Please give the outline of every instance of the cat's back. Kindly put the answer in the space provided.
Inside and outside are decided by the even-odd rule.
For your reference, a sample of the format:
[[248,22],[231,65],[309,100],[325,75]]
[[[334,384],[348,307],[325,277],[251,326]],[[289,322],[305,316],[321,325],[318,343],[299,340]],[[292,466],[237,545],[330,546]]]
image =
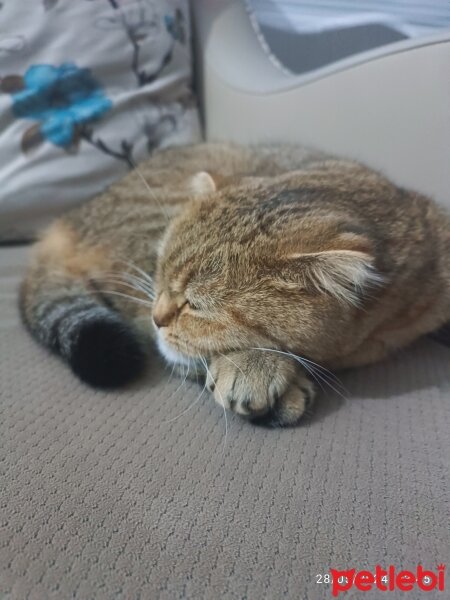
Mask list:
[[240,203],[245,193],[245,181],[252,177],[261,179],[259,186],[262,190],[260,210],[278,210],[277,203],[271,199],[267,207],[263,206],[268,189],[272,189],[271,196],[278,197],[281,204],[289,197],[286,188],[293,189],[300,204],[325,211],[340,212],[359,217],[366,223],[371,222],[375,228],[381,227],[395,237],[402,239],[424,236],[423,229],[429,222],[442,238],[449,228],[448,218],[433,202],[421,195],[399,188],[382,175],[355,161],[337,158],[318,151],[297,145],[281,144],[264,144],[256,146],[247,146],[230,143],[206,143],[159,149],[153,156],[93,200],[69,213],[66,218],[82,235],[97,236],[102,232],[119,232],[128,226],[140,229],[144,223],[157,225],[160,230],[195,195],[190,186],[191,179],[199,172],[209,172],[219,189],[228,189],[226,196]]
[[171,147],[155,151],[152,157],[142,163],[99,195],[80,207],[68,212],[64,219],[84,235],[97,234],[105,229],[116,228],[140,215],[141,220],[160,219],[162,215],[170,218],[176,214],[180,207],[195,195],[190,185],[191,179],[200,172],[209,172],[219,187],[240,183],[243,178],[253,176],[270,178],[295,169],[300,169],[327,158],[325,154],[299,146],[292,146],[284,144],[269,144],[257,146],[245,146],[232,143],[206,142],[198,144]]

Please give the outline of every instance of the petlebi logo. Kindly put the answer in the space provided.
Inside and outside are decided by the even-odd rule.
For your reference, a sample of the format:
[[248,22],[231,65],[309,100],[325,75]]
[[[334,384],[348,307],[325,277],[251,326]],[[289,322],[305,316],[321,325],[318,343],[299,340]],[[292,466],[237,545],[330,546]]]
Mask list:
[[426,569],[419,564],[414,571],[397,569],[393,564],[386,568],[376,564],[374,571],[353,569],[339,570],[330,568],[330,575],[332,596],[336,597],[354,588],[364,592],[376,589],[387,593],[398,591],[406,592],[415,591],[414,598],[418,598],[417,591],[427,592],[434,591],[445,592],[445,565],[441,564],[437,566],[436,570]]

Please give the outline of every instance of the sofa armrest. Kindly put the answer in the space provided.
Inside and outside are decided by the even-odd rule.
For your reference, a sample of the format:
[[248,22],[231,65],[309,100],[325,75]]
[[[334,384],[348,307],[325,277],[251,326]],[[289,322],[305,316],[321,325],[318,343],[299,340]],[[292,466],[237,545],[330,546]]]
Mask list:
[[193,5],[194,31],[206,137],[212,140],[229,140],[245,143],[271,141],[300,143],[359,160],[391,177],[396,183],[426,193],[450,208],[450,53],[450,30],[424,39],[403,41],[338,62],[307,75],[295,76],[278,67],[261,45],[242,0],[194,0]]

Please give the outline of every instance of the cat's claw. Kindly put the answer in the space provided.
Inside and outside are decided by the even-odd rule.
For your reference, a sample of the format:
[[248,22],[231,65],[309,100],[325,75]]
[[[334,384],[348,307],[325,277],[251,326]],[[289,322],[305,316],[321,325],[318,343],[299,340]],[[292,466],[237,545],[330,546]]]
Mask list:
[[315,395],[314,385],[292,360],[279,355],[267,355],[255,350],[235,352],[213,358],[210,362],[206,385],[213,394],[216,402],[223,407],[249,419],[254,423],[273,427],[294,425],[312,405]]

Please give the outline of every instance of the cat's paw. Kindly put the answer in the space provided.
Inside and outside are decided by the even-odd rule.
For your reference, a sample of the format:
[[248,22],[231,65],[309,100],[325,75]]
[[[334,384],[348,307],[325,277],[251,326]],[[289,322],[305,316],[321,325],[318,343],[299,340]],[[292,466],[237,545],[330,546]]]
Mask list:
[[312,405],[315,395],[314,385],[293,360],[285,356],[253,350],[235,352],[213,358],[210,362],[206,384],[218,404],[242,416],[249,418],[254,423],[273,427],[294,425]]

